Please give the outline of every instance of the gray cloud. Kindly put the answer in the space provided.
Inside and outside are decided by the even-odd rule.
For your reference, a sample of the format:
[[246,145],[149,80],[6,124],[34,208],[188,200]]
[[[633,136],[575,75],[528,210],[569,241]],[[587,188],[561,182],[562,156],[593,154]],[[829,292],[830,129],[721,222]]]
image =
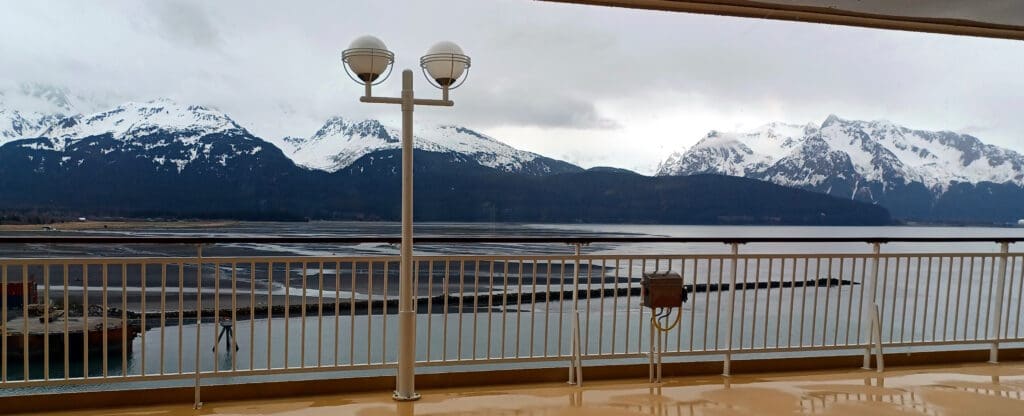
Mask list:
[[150,9],[154,27],[157,34],[167,40],[174,43],[180,43],[187,47],[209,48],[216,49],[221,45],[222,40],[216,23],[211,20],[199,3],[180,0],[165,0],[161,1],[146,2],[146,6]]
[[622,126],[613,119],[601,113],[591,101],[565,96],[556,92],[552,94],[538,94],[527,89],[515,90],[471,90],[467,89],[467,94],[463,95],[458,90],[459,100],[468,100],[476,105],[460,110],[461,116],[486,125],[514,125],[563,128],[588,129],[618,129]]

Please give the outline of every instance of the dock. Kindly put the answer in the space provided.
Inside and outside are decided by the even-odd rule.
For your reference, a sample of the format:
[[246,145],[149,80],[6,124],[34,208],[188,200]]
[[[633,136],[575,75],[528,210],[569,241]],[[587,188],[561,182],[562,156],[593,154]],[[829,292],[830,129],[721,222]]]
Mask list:
[[138,334],[138,329],[131,325],[125,326],[120,318],[107,317],[105,326],[103,317],[90,316],[60,318],[44,324],[39,317],[19,317],[6,322],[3,328],[7,343],[7,359],[19,359],[24,357],[26,338],[30,359],[43,359],[48,349],[50,359],[62,358],[66,349],[70,357],[81,357],[88,347],[89,354],[102,354],[105,343],[107,352],[120,352],[123,346],[131,351],[133,338]]

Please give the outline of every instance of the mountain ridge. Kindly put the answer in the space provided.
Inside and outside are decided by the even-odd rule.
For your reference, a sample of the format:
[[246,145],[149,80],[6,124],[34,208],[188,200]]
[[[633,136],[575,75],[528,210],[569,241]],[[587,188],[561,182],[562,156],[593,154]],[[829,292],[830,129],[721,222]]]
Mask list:
[[[281,140],[289,144],[287,152],[297,164],[311,168],[331,172],[342,170],[351,165],[360,158],[375,151],[397,149],[401,147],[401,133],[399,129],[387,126],[375,119],[350,120],[338,116],[328,119],[318,131],[308,138],[289,137]],[[502,171],[533,174],[549,174],[568,171],[581,171],[579,167],[534,153],[517,149],[493,138],[465,127],[450,125],[419,126],[414,130],[413,148],[432,152],[461,154],[483,165]]]
[[[0,146],[0,210],[19,212],[43,209],[89,215],[136,217],[158,216],[184,218],[396,220],[399,216],[402,155],[395,131],[376,121],[328,120],[315,141],[299,138],[283,140],[294,152],[311,151],[332,157],[331,146],[355,143],[351,160],[335,171],[303,168],[276,145],[252,134],[225,114],[209,107],[181,105],[167,99],[143,103],[131,102],[94,114],[65,117],[35,137],[20,138]],[[751,180],[714,177],[656,178],[620,170],[598,169],[588,171],[571,164],[516,149],[462,126],[441,126],[434,129],[417,129],[415,156],[417,218],[436,221],[640,222],[645,223],[741,224],[756,223],[839,225],[882,225],[890,222],[889,213],[883,208]]]
[[[197,180],[203,175],[285,175],[300,182],[310,177],[384,175],[381,165],[394,173],[401,168],[393,157],[400,148],[400,131],[377,120],[352,120],[341,117],[330,118],[310,137],[287,137],[271,141],[257,137],[226,114],[212,107],[180,104],[167,98],[143,102],[129,102],[88,115],[55,116],[47,126],[20,124],[20,136],[0,145],[5,150],[10,181],[20,177],[30,182],[40,180],[22,171],[9,171],[15,167],[44,175],[48,172],[76,172],[80,175],[111,175],[102,166],[127,166],[125,173],[150,180],[181,193],[172,176],[160,176],[162,171]],[[686,152],[677,153],[660,165],[659,176],[717,174],[745,177],[895,208],[900,218],[944,219],[941,214],[934,214],[935,206],[958,213],[957,199],[976,200],[972,192],[982,192],[957,182],[939,185],[924,183],[925,175],[912,169],[930,165],[920,162],[941,152],[922,148],[907,138],[948,145],[960,151],[967,167],[979,164],[1009,165],[1015,173],[1024,162],[1016,152],[987,145],[976,138],[906,129],[887,122],[865,122],[845,120],[833,115],[820,125],[772,123],[749,133],[712,132]],[[466,175],[510,174],[534,177],[587,172],[579,166],[515,148],[463,126],[417,126],[413,143],[418,154],[431,154],[437,168],[454,169]],[[1010,186],[984,187],[984,191],[997,193],[1014,202],[1016,182]],[[279,182],[272,176],[240,187],[252,198],[260,186]],[[588,173],[643,176],[620,169],[598,168]],[[882,132],[892,135],[888,142],[871,139]],[[940,190],[955,188],[957,192],[940,200]],[[908,152],[917,156],[916,165],[903,162]],[[118,186],[146,186],[142,183],[113,181]],[[0,114],[14,114],[14,110],[4,108]],[[1006,221],[1005,211],[995,221]],[[948,168],[950,163],[932,165]],[[998,171],[990,175],[1009,175]],[[655,186],[656,180],[643,186]]]
[[[929,131],[907,128],[884,120],[864,121],[844,119],[832,114],[819,126],[772,123],[746,133],[712,131],[688,150],[674,152],[659,165],[657,176],[676,176],[698,174],[717,174],[746,177],[847,198],[886,205],[899,217],[943,220],[947,218],[941,211],[936,212],[937,201],[950,189],[956,187],[962,192],[968,188],[981,189],[981,185],[990,184],[1024,187],[1024,155],[1012,150],[986,144],[974,136],[946,131]],[[1001,215],[998,221],[1017,221]],[[958,214],[955,219],[970,219]],[[919,201],[911,201],[911,194]]]
[[[175,139],[193,143],[198,137],[215,132],[230,132],[237,135],[253,135],[226,114],[212,107],[180,104],[171,99],[161,98],[144,102],[128,102],[100,112],[74,115],[32,113],[28,119],[19,111],[0,107],[0,145],[21,139],[42,138],[46,141],[34,141],[27,145],[60,150],[83,138],[107,134],[118,140],[129,141],[157,130],[173,131]],[[290,136],[275,140],[267,140],[267,144],[278,147],[295,163],[306,168],[328,172],[336,172],[352,164],[361,157],[374,152],[400,148],[400,131],[373,119],[351,120],[336,116],[327,120],[322,127],[309,137]],[[488,136],[462,126],[441,125],[437,126],[417,126],[413,142],[414,148],[434,152],[460,154],[485,166],[502,171],[538,175],[584,170],[572,164],[515,148]],[[148,146],[160,146],[159,142]]]
[[[944,130],[930,131],[907,128],[885,120],[865,121],[844,119],[832,114],[818,128],[812,124],[802,125],[779,123],[769,123],[749,133],[712,131],[691,148],[673,153],[659,165],[656,176],[688,174],[698,172],[728,174],[736,176],[756,176],[787,157],[806,156],[808,151],[801,152],[798,147],[810,139],[815,151],[825,150],[845,153],[851,160],[857,173],[870,181],[884,181],[887,169],[911,182],[920,182],[940,192],[953,183],[959,182],[976,184],[983,182],[1024,184],[1024,156],[1013,150],[983,143],[976,137]],[[767,151],[774,136],[787,139],[782,145]],[[711,158],[697,157],[703,151]]]

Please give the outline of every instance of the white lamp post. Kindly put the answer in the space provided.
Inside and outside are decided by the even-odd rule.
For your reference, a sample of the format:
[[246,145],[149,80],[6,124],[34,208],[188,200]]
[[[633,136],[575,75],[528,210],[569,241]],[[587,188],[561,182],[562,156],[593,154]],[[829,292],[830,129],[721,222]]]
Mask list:
[[415,355],[416,350],[415,307],[412,284],[413,167],[413,110],[415,105],[444,106],[453,106],[454,102],[448,99],[449,90],[461,85],[470,66],[470,58],[464,54],[459,46],[451,42],[440,42],[431,47],[421,59],[421,67],[429,82],[442,90],[442,99],[418,99],[414,98],[412,71],[407,69],[402,72],[402,97],[376,97],[372,95],[372,86],[382,83],[390,74],[395,57],[380,39],[372,36],[364,36],[354,40],[342,54],[345,70],[353,80],[365,86],[365,92],[359,101],[369,103],[400,104],[403,116],[402,131],[402,189],[400,285],[399,302],[399,340],[398,367],[394,399],[402,401],[419,399],[414,387]]

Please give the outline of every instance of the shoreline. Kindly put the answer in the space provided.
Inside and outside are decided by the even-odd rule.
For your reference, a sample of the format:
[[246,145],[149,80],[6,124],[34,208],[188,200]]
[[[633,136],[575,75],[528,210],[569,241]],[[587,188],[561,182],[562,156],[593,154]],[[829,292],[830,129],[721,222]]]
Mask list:
[[[155,229],[213,228],[223,228],[238,224],[240,221],[232,220],[204,221],[200,220],[179,220],[157,221],[133,220],[126,220],[122,221],[70,221],[47,224],[0,224],[0,232],[11,231],[44,231],[48,232],[69,231],[104,230],[137,230]],[[48,227],[53,229],[44,229]]]

